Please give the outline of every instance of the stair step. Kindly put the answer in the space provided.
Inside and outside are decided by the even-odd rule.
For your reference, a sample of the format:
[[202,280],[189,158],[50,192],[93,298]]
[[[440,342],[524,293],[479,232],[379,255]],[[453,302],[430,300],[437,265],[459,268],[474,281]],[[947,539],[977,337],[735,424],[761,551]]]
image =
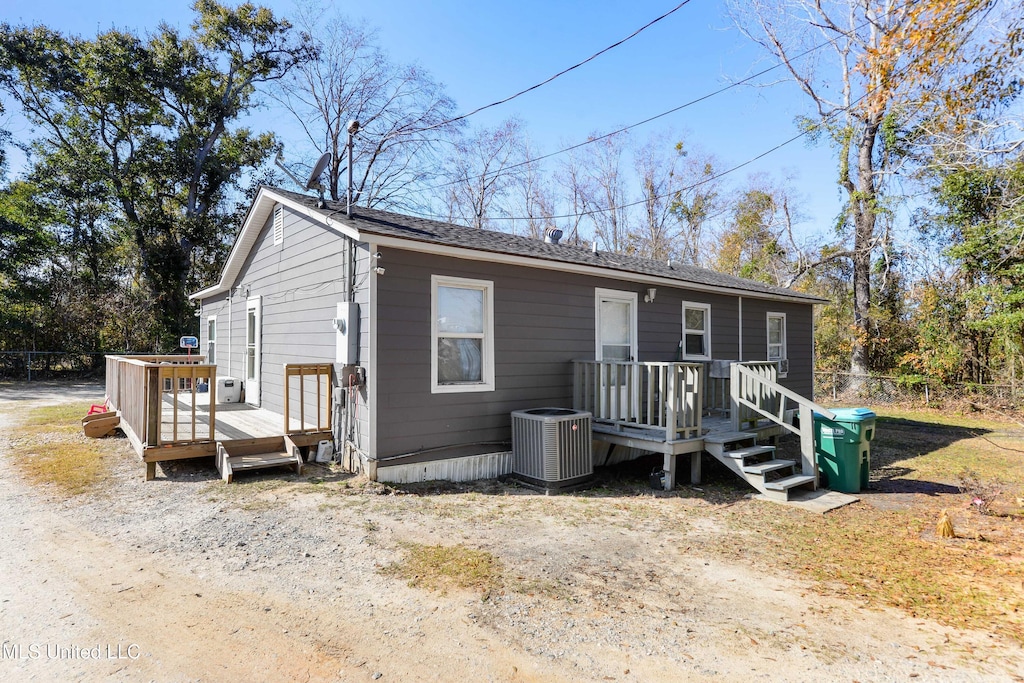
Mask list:
[[810,483],[814,481],[814,475],[809,475],[800,474],[783,478],[775,481],[765,482],[765,489],[776,491],[787,491],[792,488],[805,484]]
[[272,453],[254,454],[234,456],[229,457],[229,462],[233,470],[239,470],[254,469],[282,465],[295,465],[295,459],[286,452],[276,452]]
[[711,433],[703,437],[706,443],[714,443],[721,444],[755,440],[757,438],[756,434],[748,432],[730,432],[726,433]]
[[762,445],[758,446],[751,446],[733,450],[726,451],[722,453],[722,457],[725,457],[740,460],[759,455],[774,453],[775,447],[771,446]]
[[795,465],[795,460],[776,459],[752,465],[747,465],[742,467],[742,471],[749,474],[763,475],[770,472],[791,467]]

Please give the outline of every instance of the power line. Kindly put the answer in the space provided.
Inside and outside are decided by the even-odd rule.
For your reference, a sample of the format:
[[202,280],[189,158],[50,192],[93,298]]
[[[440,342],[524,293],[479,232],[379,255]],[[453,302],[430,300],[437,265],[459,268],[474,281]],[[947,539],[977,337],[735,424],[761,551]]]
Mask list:
[[[491,221],[506,221],[539,219],[548,220],[577,218],[594,215],[641,205],[653,199],[664,199],[698,187],[723,177],[747,166],[810,134],[811,129],[806,129],[792,137],[755,156],[748,159],[725,170],[684,187],[674,189],[670,192],[650,198],[643,199],[614,207],[600,208],[574,213],[557,215],[528,217],[524,216],[501,216],[487,217]],[[826,122],[850,111],[853,106],[858,105],[882,85],[868,90],[848,106],[835,110],[825,117]],[[420,214],[420,217],[431,219],[447,220],[447,217],[434,215]],[[900,76],[912,66],[909,64],[894,75]]]
[[415,133],[436,129],[467,118],[490,108],[501,105],[539,88],[576,69],[632,39],[651,26],[663,20],[688,4],[692,0],[684,0],[675,7],[644,25],[626,37],[573,65],[536,84],[505,98],[477,108],[469,112],[430,126],[411,131]]
[[[684,103],[668,110],[610,132],[596,136],[562,149],[535,157],[504,167],[500,170],[475,176],[462,178],[425,188],[421,191],[429,192],[472,180],[480,179],[506,172],[510,170],[565,153],[614,136],[649,123],[697,104],[735,88],[748,83],[784,66],[781,62],[728,85]],[[798,61],[812,53],[836,42],[838,37],[819,44],[793,57],[791,61]],[[842,35],[850,35],[853,30]]]

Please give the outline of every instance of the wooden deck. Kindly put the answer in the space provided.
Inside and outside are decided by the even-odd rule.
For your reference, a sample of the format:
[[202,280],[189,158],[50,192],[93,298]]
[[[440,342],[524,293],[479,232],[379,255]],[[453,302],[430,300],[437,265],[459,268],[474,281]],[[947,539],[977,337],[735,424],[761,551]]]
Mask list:
[[[146,466],[146,480],[154,479],[156,463],[170,460],[215,456],[225,443],[244,448],[268,439],[279,439],[288,435],[292,451],[332,438],[331,366],[324,364],[286,364],[283,369],[285,380],[283,399],[286,413],[282,415],[241,403],[223,403],[216,400],[216,365],[206,364],[204,356],[107,356],[106,396],[108,404],[116,411],[120,426]],[[249,457],[244,462],[248,469],[255,466]]]
[[[216,412],[214,441],[245,439],[279,436],[285,433],[283,415],[242,403],[217,403]],[[183,437],[188,440],[209,440],[210,393],[195,393],[196,423],[196,438],[191,437],[191,424],[186,426],[190,433],[184,434],[180,425],[176,436],[174,413],[176,407],[180,415],[192,412],[192,393],[182,392],[176,395],[169,392],[163,395],[161,418],[161,442],[166,443],[178,442]],[[301,426],[292,415],[290,428],[302,431],[319,431],[316,423],[308,420]]]
[[[147,464],[147,479],[152,479],[155,474],[155,463],[169,460],[218,456],[218,444],[241,444],[279,438],[285,433],[283,415],[244,403],[217,403],[215,409],[215,424],[213,438],[209,434],[210,393],[166,392],[162,398],[160,428],[161,447],[143,449],[142,458]],[[298,447],[312,446],[321,440],[333,438],[332,432],[313,421],[298,425],[293,415],[290,420],[291,440]],[[188,420],[182,420],[182,416],[188,416]]]

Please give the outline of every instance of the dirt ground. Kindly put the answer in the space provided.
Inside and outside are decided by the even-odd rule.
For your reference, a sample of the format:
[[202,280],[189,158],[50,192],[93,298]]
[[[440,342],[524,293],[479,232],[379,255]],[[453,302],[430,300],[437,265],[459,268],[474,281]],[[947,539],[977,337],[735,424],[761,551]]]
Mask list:
[[[312,466],[302,479],[274,470],[222,485],[210,461],[176,463],[149,483],[125,439],[107,439],[116,462],[102,490],[65,501],[46,489],[30,488],[9,465],[0,468],[0,637],[0,680],[317,681],[730,681],[734,680],[925,681],[1021,681],[1024,651],[985,632],[955,630],[892,610],[869,610],[852,600],[821,596],[796,578],[740,560],[726,562],[702,551],[723,529],[712,504],[698,497],[654,497],[609,490],[594,496],[545,496],[499,483],[408,492],[366,484]],[[511,580],[500,592],[427,591],[380,571],[402,557],[402,542],[462,544],[497,556]],[[0,428],[7,435],[25,407],[66,400],[100,400],[103,391],[94,385],[0,385]],[[10,458],[7,436],[0,438],[0,458]],[[736,505],[771,505],[743,499]]]

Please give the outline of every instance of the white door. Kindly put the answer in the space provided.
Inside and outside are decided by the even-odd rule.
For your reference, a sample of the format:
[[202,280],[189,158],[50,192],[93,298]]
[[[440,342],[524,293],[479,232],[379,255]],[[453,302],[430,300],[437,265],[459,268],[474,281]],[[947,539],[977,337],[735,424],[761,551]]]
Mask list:
[[[637,293],[598,289],[596,293],[596,360],[634,362],[637,357],[637,323],[636,314],[638,297]],[[631,415],[636,418],[639,411],[639,373],[633,373],[634,385],[631,392],[626,380],[628,376],[624,369],[611,373],[601,372],[601,412],[604,417],[618,420],[628,418],[627,412],[632,406]],[[611,391],[605,391],[610,385]]]
[[261,302],[261,297],[253,297],[247,300],[246,330],[245,371],[245,390],[246,402],[255,406],[260,406],[261,345],[261,329],[262,325]]

